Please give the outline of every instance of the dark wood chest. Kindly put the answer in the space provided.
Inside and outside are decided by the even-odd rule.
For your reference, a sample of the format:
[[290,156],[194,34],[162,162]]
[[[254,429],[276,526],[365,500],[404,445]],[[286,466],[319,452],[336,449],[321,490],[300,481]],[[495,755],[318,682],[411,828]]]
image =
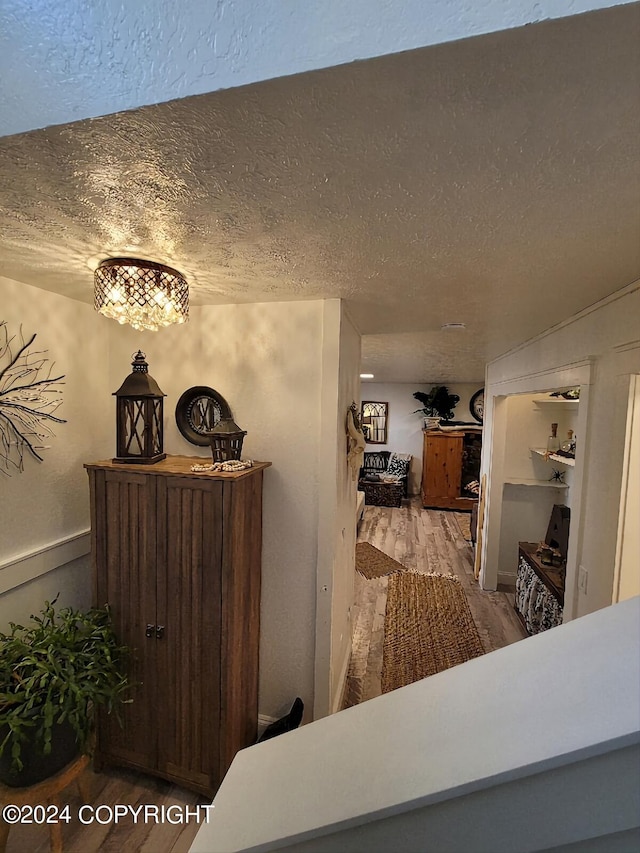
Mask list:
[[124,707],[122,728],[114,715],[103,715],[98,723],[96,761],[130,766],[168,779],[209,796],[214,794],[237,751],[255,741],[258,709],[258,658],[261,561],[262,476],[269,463],[256,463],[254,468],[234,474],[195,474],[189,467],[202,459],[172,456],[148,468],[103,462],[87,465],[90,483],[95,604],[109,604],[118,638],[132,650],[129,665],[133,702]]

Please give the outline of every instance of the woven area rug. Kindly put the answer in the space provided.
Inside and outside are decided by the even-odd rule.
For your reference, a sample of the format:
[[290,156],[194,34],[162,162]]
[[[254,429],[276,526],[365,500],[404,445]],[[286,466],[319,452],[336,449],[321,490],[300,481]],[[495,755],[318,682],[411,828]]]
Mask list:
[[404,566],[367,542],[356,543],[356,559],[355,563],[357,571],[369,580],[393,574],[393,573],[407,570]]
[[385,618],[382,672],[382,692],[385,693],[457,665],[485,653],[460,582],[454,576],[425,575],[403,572],[390,576],[388,584],[388,593]]

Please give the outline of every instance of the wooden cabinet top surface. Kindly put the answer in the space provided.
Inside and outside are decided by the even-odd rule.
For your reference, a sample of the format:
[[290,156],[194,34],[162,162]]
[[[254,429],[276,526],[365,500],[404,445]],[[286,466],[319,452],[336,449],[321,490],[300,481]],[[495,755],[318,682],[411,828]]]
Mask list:
[[134,472],[144,474],[171,476],[188,476],[200,479],[236,480],[251,476],[260,471],[270,466],[272,462],[253,462],[253,467],[236,472],[191,472],[191,466],[196,464],[203,465],[211,464],[210,458],[204,457],[193,457],[176,455],[167,457],[159,462],[151,464],[118,463],[111,459],[89,463],[85,463],[84,468],[89,469],[95,469]]
[[538,546],[537,543],[519,542],[519,552],[524,557],[543,583],[551,590],[561,605],[564,601],[564,574],[561,567],[556,567],[543,564],[536,552]]
[[476,435],[482,435],[482,428],[480,427],[468,426],[470,427],[460,427],[455,429],[443,430],[423,430],[423,434],[425,438],[446,437],[457,437],[475,434]]

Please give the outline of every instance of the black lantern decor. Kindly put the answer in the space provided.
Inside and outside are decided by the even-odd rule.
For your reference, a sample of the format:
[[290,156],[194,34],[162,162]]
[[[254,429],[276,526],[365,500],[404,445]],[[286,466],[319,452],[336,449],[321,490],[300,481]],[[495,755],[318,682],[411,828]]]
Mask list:
[[112,461],[119,463],[153,464],[167,457],[163,450],[163,399],[164,395],[157,383],[148,373],[148,367],[145,354],[139,350],[133,357],[133,371],[114,394],[117,399],[117,456]]
[[246,431],[241,430],[231,417],[222,417],[215,427],[208,434],[214,463],[225,462],[232,460],[240,460],[243,442]]

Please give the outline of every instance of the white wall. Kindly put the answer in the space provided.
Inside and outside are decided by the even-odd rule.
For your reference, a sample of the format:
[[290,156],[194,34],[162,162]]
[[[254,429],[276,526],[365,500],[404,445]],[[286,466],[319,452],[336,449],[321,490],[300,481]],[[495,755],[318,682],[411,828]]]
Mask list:
[[640,517],[640,448],[640,375],[631,376],[628,410],[622,490],[616,559],[616,567],[614,583],[614,601],[621,601],[640,594],[640,526],[637,521]]
[[336,431],[337,464],[335,486],[337,490],[336,511],[337,522],[334,533],[334,563],[331,620],[331,680],[330,711],[336,712],[340,707],[350,657],[352,635],[351,610],[354,599],[356,521],[355,509],[358,471],[354,471],[347,463],[346,416],[348,406],[359,399],[359,369],[361,353],[361,337],[341,306],[338,388],[338,404],[333,413]]
[[618,0],[499,0],[472,5],[462,0],[431,0],[426,14],[423,0],[405,0],[399,15],[397,5],[386,0],[308,0],[304,3],[284,3],[279,0],[190,0],[189,4],[174,0],[103,0],[98,4],[81,0],[41,0],[37,3],[3,4],[0,8],[0,74],[3,84],[0,100],[0,135],[11,134],[278,77],[522,25],[620,4]]
[[[69,563],[70,580],[62,568],[51,578],[45,574],[88,551],[88,537],[76,538],[90,528],[88,478],[82,464],[107,452],[114,422],[106,392],[109,337],[91,306],[0,277],[0,320],[6,320],[10,333],[18,333],[21,325],[25,339],[37,333],[32,349],[48,350],[48,358],[55,362],[55,371],[64,374],[63,402],[56,414],[68,422],[54,425],[55,436],[49,440],[50,448],[43,451],[43,462],[25,454],[24,472],[0,477],[0,622],[12,613],[39,610],[46,597],[52,597],[57,587],[64,592],[65,604],[83,606],[90,598],[91,578],[86,557],[79,572],[77,563]],[[66,544],[68,540],[76,541],[70,551]],[[30,582],[27,589],[19,589],[20,584]]]
[[[130,355],[140,347],[148,355],[149,371],[165,394],[165,451],[170,453],[211,457],[209,449],[196,447],[182,438],[175,423],[175,405],[183,392],[196,384],[212,387],[228,401],[237,424],[248,433],[244,440],[243,457],[273,462],[264,474],[263,513],[263,547],[260,663],[260,714],[277,718],[289,709],[293,698],[301,696],[309,712],[313,709],[316,600],[316,574],[319,551],[317,518],[321,428],[322,349],[324,336],[338,333],[339,310],[332,322],[325,317],[323,301],[213,306],[192,309],[190,323],[144,334],[104,319],[112,334],[112,355],[109,388],[114,391],[130,371]],[[333,500],[335,504],[335,482],[333,478]]]
[[[326,687],[339,684],[341,660],[348,658],[350,590],[353,577],[353,557],[346,559],[355,502],[354,484],[345,481],[344,432],[337,429],[338,403],[358,396],[359,337],[346,318],[341,328],[341,306],[338,300],[193,308],[189,324],[143,334],[98,316],[90,306],[0,278],[0,318],[38,333],[37,344],[48,349],[66,378],[60,415],[69,421],[59,426],[42,463],[26,458],[24,473],[0,479],[0,618],[27,617],[60,589],[61,603],[85,607],[91,596],[88,530],[90,526],[88,482],[83,463],[108,458],[115,454],[115,391],[130,372],[131,355],[140,347],[147,353],[151,373],[165,393],[165,452],[210,458],[210,450],[189,444],[176,429],[175,406],[182,392],[195,385],[209,385],[226,398],[239,425],[247,431],[242,455],[274,463],[264,473],[260,712],[276,718],[289,709],[293,697],[301,695],[310,713],[314,704],[316,589],[319,554],[330,567],[336,582],[327,599],[338,617],[334,649],[327,657],[324,672],[315,674]],[[319,491],[323,447],[333,454],[334,464],[324,506],[334,525],[332,535],[318,543]],[[323,354],[334,359],[333,400],[322,400]],[[335,430],[332,438],[322,434],[321,417],[323,404]],[[333,647],[327,624],[327,649]],[[331,660],[339,672],[331,676]]]
[[30,623],[32,614],[38,613],[43,607],[46,601],[52,601],[57,598],[56,609],[68,606],[81,609],[89,608],[92,604],[91,568],[89,554],[59,566],[31,580],[19,585],[0,595],[0,631],[8,631],[10,622],[26,625]]
[[[606,606],[612,602],[614,571],[622,480],[630,375],[640,372],[640,282],[635,282],[526,344],[488,364],[485,400],[485,451],[493,431],[493,413],[494,397],[504,393],[506,388],[544,385],[546,375],[572,375],[582,363],[590,367],[591,383],[588,387],[588,400],[585,411],[581,397],[580,418],[586,425],[578,435],[582,460],[581,483],[576,483],[581,495],[579,514],[572,513],[572,532],[578,524],[579,536],[575,543],[577,563],[588,571],[587,591],[568,590],[569,599],[575,597],[574,616],[580,616]],[[487,511],[483,556],[484,585],[490,588],[495,581],[500,535],[500,511],[493,503],[496,497],[489,489],[492,499]],[[483,456],[483,471],[490,475],[490,457],[486,452]],[[499,435],[493,438],[494,452],[498,453]],[[640,554],[635,563],[640,564]]]
[[[413,383],[380,383],[364,380],[361,386],[361,400],[389,402],[388,435],[387,445],[367,444],[367,451],[388,450],[400,453],[410,453],[412,457],[409,475],[409,494],[419,494],[422,472],[423,438],[423,416],[414,412],[421,407],[420,401],[413,399],[413,393],[417,391],[428,393],[437,382],[422,385]],[[470,398],[481,386],[477,384],[463,383],[446,384],[451,394],[456,394],[461,398],[454,410],[454,419],[478,424],[471,415],[469,409]]]

